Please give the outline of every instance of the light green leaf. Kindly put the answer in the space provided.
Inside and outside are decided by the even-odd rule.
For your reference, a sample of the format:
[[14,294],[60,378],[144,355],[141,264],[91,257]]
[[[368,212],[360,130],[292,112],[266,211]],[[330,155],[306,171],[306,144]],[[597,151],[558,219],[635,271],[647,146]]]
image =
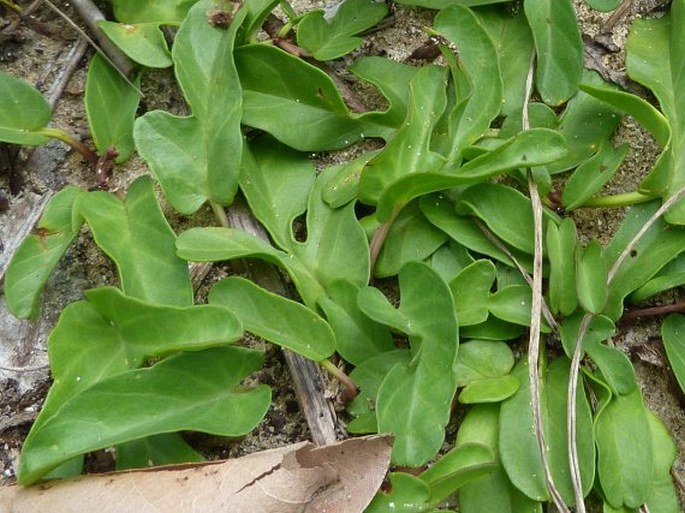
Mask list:
[[[446,106],[445,85],[445,70],[436,66],[427,66],[416,72],[409,84],[409,105],[405,122],[388,143],[381,153],[369,162],[362,172],[360,184],[360,201],[369,204],[376,204],[386,188],[398,179],[409,174],[436,171],[444,164],[444,158],[430,150],[430,137],[437,122]],[[392,213],[384,209],[379,217],[380,222],[388,221]],[[404,205],[397,205],[398,210]]]
[[681,390],[685,391],[685,316],[677,314],[673,314],[668,316],[662,325],[661,330],[663,343],[670,365],[677,380],[680,386]]
[[489,127],[491,122],[500,112],[502,101],[502,82],[497,54],[494,45],[487,32],[470,9],[460,5],[453,5],[440,11],[434,21],[434,29],[454,45],[459,58],[460,70],[466,74],[470,83],[470,93],[467,99],[458,98],[456,107],[449,114],[449,135],[452,145],[450,161],[455,162],[460,160],[461,151],[481,137]]
[[52,115],[50,107],[39,91],[26,82],[15,77],[3,71],[0,71],[0,141],[16,144],[35,146],[47,143],[50,138],[40,133],[50,120]]
[[261,366],[262,356],[259,352],[238,348],[225,347],[192,353],[185,353],[163,360],[152,367],[125,372],[99,382],[69,399],[58,412],[32,431],[26,440],[18,474],[21,484],[31,484],[56,465],[79,454],[147,436],[183,430],[192,430],[227,436],[243,435],[253,429],[265,414],[270,404],[271,396],[269,388],[263,384],[249,391],[235,389],[244,377]]
[[327,187],[324,189],[322,197],[332,208],[337,208],[357,199],[359,192],[359,185],[362,171],[369,161],[376,157],[381,150],[376,150],[366,153],[348,162],[344,162],[340,164],[336,164],[327,168],[327,172],[332,175]]
[[321,299],[319,303],[335,335],[336,341],[336,351],[348,362],[354,365],[359,365],[376,355],[395,348],[391,334],[387,327],[376,322],[364,315],[357,305],[357,298],[360,287],[346,280],[341,280],[331,283],[327,288],[327,296]]
[[404,264],[411,261],[421,261],[431,254],[447,240],[447,235],[429,222],[421,212],[416,203],[412,203],[403,209],[392,224],[378,258],[374,271],[374,277],[382,278],[396,275]]
[[449,287],[453,295],[458,319],[460,326],[474,325],[485,321],[488,316],[488,306],[489,294],[496,278],[496,268],[491,261],[483,259],[474,262],[463,269],[454,279],[449,282]]
[[273,46],[262,44],[253,44],[238,48],[234,54],[243,90],[244,107],[243,116],[244,124],[266,131],[285,144],[299,151],[316,151],[341,148],[351,145],[362,136],[362,125],[352,117],[333,82],[323,71]]
[[623,505],[636,509],[647,501],[652,485],[653,453],[648,411],[645,407],[639,390],[635,390],[632,394],[614,397],[595,419],[595,434],[597,443],[599,480],[607,502],[613,507],[617,508]]
[[[456,390],[456,383],[453,370],[458,344],[457,325],[451,293],[440,277],[425,264],[411,261],[401,269],[399,275],[401,298],[398,314],[405,319],[412,352],[412,362],[408,365],[397,364],[386,376],[379,390],[376,407],[379,431],[393,433],[395,437],[392,459],[396,464],[414,466],[423,464],[435,455],[444,441],[444,429],[450,417],[450,406]],[[431,293],[426,295],[428,289]]]
[[[505,321],[523,326],[530,326],[531,322],[531,309],[532,299],[530,286],[526,285],[509,285],[504,287],[500,287],[495,293],[491,294],[488,303],[488,310],[496,317]],[[540,329],[544,333],[549,333],[551,330],[543,318]]]
[[600,313],[604,308],[607,302],[608,293],[607,278],[608,269],[606,260],[602,253],[602,246],[596,241],[590,241],[584,249],[578,248],[578,255],[576,269],[576,288],[580,305],[587,311],[596,315]]
[[388,476],[391,486],[389,492],[380,491],[374,498],[368,507],[366,508],[365,513],[386,513],[390,511],[398,513],[419,513],[430,510],[429,499],[430,501],[430,493],[428,485],[421,479],[410,474],[399,472],[391,472]]
[[652,442],[653,454],[653,463],[652,486],[647,502],[650,513],[677,513],[680,509],[679,501],[671,475],[671,470],[677,458],[677,447],[662,420],[650,411],[648,411],[648,417]]
[[576,308],[578,303],[577,299],[575,279],[575,255],[577,240],[577,233],[575,225],[571,218],[565,218],[558,226],[554,223],[548,223],[546,238],[546,246],[550,269],[548,288],[548,299],[550,310],[555,314],[560,313],[566,316],[571,314]]
[[659,293],[685,284],[685,257],[682,253],[667,264],[653,276],[650,280],[635,291],[631,293],[629,298],[632,303],[639,303]]
[[585,0],[588,5],[594,9],[603,12],[607,12],[615,10],[620,4],[622,0]]
[[42,291],[53,270],[78,233],[82,223],[82,218],[74,213],[74,204],[82,191],[75,187],[65,187],[51,198],[44,210],[36,229],[23,240],[15,252],[6,270],[4,282],[5,301],[10,312],[18,318],[31,318],[37,315]]
[[536,84],[538,91],[545,102],[551,105],[559,105],[575,94],[582,75],[583,67],[583,45],[574,10],[571,0],[523,0],[524,11],[533,35],[537,57]]
[[139,153],[148,164],[158,180],[166,197],[175,209],[184,214],[193,214],[207,199],[225,206],[231,202],[238,186],[243,139],[240,128],[242,109],[242,93],[235,64],[231,58],[236,32],[246,11],[240,9],[233,24],[227,29],[209,26],[206,12],[213,4],[213,0],[201,0],[192,8],[177,34],[172,52],[177,79],[194,115],[187,117],[178,117],[162,111],[152,111],[137,119],[134,128],[134,136]]
[[178,24],[182,22],[189,9],[198,0],[157,0],[154,2],[141,2],[138,0],[113,0],[113,4],[115,17],[119,22],[128,23],[157,22],[163,22],[173,24]]
[[314,58],[320,61],[325,61],[339,58],[354,50],[362,44],[363,40],[356,35],[372,27],[384,18],[388,11],[387,5],[371,0],[345,0],[338,5],[332,17],[325,16],[324,11],[318,10],[308,12],[300,21],[297,27],[297,43],[311,52]]
[[311,360],[320,361],[330,356],[335,350],[335,337],[328,323],[310,309],[301,304],[269,292],[250,281],[239,277],[230,277],[222,280],[212,287],[209,296],[209,303],[224,306],[234,313],[242,322],[246,330],[268,341],[298,353]]
[[[499,436],[499,448],[503,465],[513,484],[531,499],[543,501],[549,498],[538,444],[533,431],[533,421],[530,403],[531,399],[526,363],[522,360],[515,368],[513,374],[519,378],[521,386],[516,394],[501,405]],[[573,505],[574,495],[569,473],[566,420],[569,361],[564,358],[558,358],[551,362],[541,381],[541,403],[543,424],[545,431],[550,467],[555,484],[566,504]],[[579,387],[576,406],[577,424],[577,441],[581,476],[584,494],[588,494],[594,481],[595,463],[595,451],[592,430],[592,415],[584,390]]]
[[303,213],[307,207],[307,202],[316,174],[313,165],[304,155],[293,151],[269,137],[265,136],[252,141],[246,146],[243,156],[243,167],[240,179],[240,187],[246,198],[253,214],[267,230],[276,244],[284,250],[291,246],[293,239],[292,224],[295,218]]
[[185,306],[193,304],[193,291],[187,264],[175,254],[175,235],[165,219],[156,197],[152,180],[148,177],[140,177],[130,187],[125,201],[110,193],[98,191],[82,194],[77,201],[78,211],[87,222],[99,247],[113,259],[117,266],[122,289],[127,296],[155,303]]
[[163,465],[204,461],[204,457],[196,451],[177,433],[164,433],[120,444],[116,448],[116,469],[121,470],[135,468],[143,468],[156,465]]
[[454,372],[457,379],[457,386],[462,387],[474,381],[486,378],[493,378],[505,376],[510,372],[514,365],[514,354],[506,343],[482,340],[471,340],[460,345]]
[[155,22],[131,24],[113,22],[105,20],[97,21],[97,25],[113,43],[117,45],[130,59],[144,66],[152,68],[164,68],[172,66],[173,62],[163,33],[160,24]]
[[463,404],[493,403],[500,402],[512,396],[520,387],[519,379],[511,375],[498,377],[478,379],[473,381],[466,386],[459,395],[458,401]]

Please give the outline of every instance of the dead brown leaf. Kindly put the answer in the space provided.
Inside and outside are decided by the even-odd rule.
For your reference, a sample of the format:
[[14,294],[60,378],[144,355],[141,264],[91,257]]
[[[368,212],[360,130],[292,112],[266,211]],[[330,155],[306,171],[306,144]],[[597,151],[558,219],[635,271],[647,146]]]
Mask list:
[[369,503],[380,486],[388,467],[392,440],[386,436],[368,436],[321,447],[305,442],[254,454],[237,459],[191,465],[160,467],[50,481],[30,487],[12,486],[0,488],[0,510],[4,513],[34,513],[95,511],[99,513],[187,513],[191,512],[272,513],[361,513]]

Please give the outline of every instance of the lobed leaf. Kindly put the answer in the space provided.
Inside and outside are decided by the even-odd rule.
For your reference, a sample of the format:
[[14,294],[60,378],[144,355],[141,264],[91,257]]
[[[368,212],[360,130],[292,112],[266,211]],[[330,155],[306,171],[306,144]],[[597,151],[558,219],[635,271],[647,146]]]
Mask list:
[[151,367],[125,372],[101,381],[75,395],[63,404],[58,412],[33,429],[25,443],[19,470],[19,478],[23,485],[31,484],[56,465],[76,455],[155,434],[186,430],[200,431],[225,436],[239,436],[252,430],[263,417],[270,404],[270,389],[265,384],[248,391],[236,389],[242,379],[261,366],[262,356],[258,352],[240,348],[223,347],[194,353],[183,353],[161,361]]
[[474,325],[485,321],[488,316],[488,306],[489,294],[495,280],[496,272],[494,264],[489,260],[482,259],[474,262],[461,270],[457,276],[449,282],[449,287],[453,295],[458,319],[460,326]]
[[38,313],[42,291],[53,270],[79,232],[83,219],[74,212],[74,205],[82,191],[75,187],[65,187],[50,199],[38,223],[38,227],[22,241],[9,262],[5,275],[4,284],[5,301],[10,313],[19,318],[34,318]]
[[120,200],[115,194],[99,191],[82,194],[77,201],[77,209],[89,225],[97,244],[117,265],[122,290],[130,297],[154,303],[182,306],[193,305],[193,292],[187,263],[175,254],[176,236],[167,222],[157,201],[152,180],[148,177],[140,177],[130,186],[125,201]]

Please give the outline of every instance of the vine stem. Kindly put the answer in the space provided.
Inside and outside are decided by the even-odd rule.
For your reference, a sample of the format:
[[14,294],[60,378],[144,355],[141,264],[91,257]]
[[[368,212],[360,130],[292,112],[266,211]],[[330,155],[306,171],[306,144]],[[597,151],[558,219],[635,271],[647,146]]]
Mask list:
[[95,167],[99,164],[99,157],[83,143],[62,130],[54,127],[44,127],[36,131],[38,134],[55,139],[60,140],[82,155]]
[[[592,314],[586,312],[582,319],[576,339],[571,365],[567,395],[567,425],[568,451],[571,474],[577,506],[582,502],[582,483],[580,473],[577,446],[577,425],[575,409],[580,368],[580,362],[583,352],[583,342],[593,318]],[[641,228],[626,246],[609,270],[607,275],[606,286],[610,286],[622,264],[628,257],[645,234],[653,225],[661,217],[677,202],[685,197],[685,186],[665,201],[662,205]],[[577,500],[581,496],[581,502]],[[580,507],[577,513],[581,513]]]
[[[540,350],[540,333],[542,310],[542,278],[543,256],[542,233],[542,202],[531,170],[527,169],[528,185],[533,213],[535,246],[534,250],[531,318],[531,326],[529,338],[528,360],[529,372],[529,384],[531,395],[531,408],[533,416],[535,436],[539,447],[547,488],[554,503],[559,511],[563,513],[571,513],[555,485],[548,458],[548,451],[542,418],[540,388],[539,364]],[[532,90],[536,55],[534,50],[531,54],[527,77],[522,114],[522,127],[525,131],[530,128],[528,110],[529,100]],[[578,513],[584,513],[584,508]]]

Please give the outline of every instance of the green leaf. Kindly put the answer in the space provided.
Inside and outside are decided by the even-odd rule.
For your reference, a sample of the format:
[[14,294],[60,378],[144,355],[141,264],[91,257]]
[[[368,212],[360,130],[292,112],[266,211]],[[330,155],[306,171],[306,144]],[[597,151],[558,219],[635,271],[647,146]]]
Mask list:
[[653,454],[648,412],[645,407],[639,389],[630,394],[616,397],[597,415],[595,422],[595,432],[598,454],[598,470],[600,483],[607,501],[611,506],[617,508],[623,505],[634,509],[645,503],[649,495],[652,485]]
[[382,150],[376,150],[365,153],[350,161],[328,167],[326,171],[332,175],[327,187],[323,192],[322,198],[333,208],[337,208],[357,199],[359,192],[359,185],[362,171],[369,161],[373,159]]
[[376,355],[395,348],[391,334],[387,327],[376,322],[364,315],[357,305],[357,298],[360,287],[346,280],[340,280],[330,284],[327,289],[327,296],[321,299],[319,304],[335,334],[336,342],[336,351],[348,362],[354,365],[359,365]]
[[[468,483],[459,491],[459,500],[461,511],[465,513],[480,513],[488,511],[507,513],[542,513],[541,504],[533,501],[521,493],[509,480],[500,463],[493,472]],[[461,424],[457,437],[457,446],[472,443],[482,444],[490,449],[498,457],[499,405],[481,404],[471,407]]]
[[673,314],[668,316],[662,325],[661,329],[663,344],[672,370],[680,386],[681,390],[685,391],[685,344],[683,341],[683,335],[685,332],[685,316],[677,314]]
[[415,202],[402,210],[392,224],[378,258],[374,271],[374,277],[382,278],[396,275],[404,264],[411,261],[423,260],[431,254],[447,240],[447,235],[429,222],[421,212]]
[[[419,466],[434,456],[444,441],[444,429],[450,417],[450,406],[456,390],[456,384],[453,370],[458,344],[457,325],[451,293],[440,277],[424,263],[410,262],[400,270],[399,277],[401,300],[397,315],[402,319],[411,344],[412,360],[408,365],[397,364],[386,376],[379,390],[376,407],[379,431],[393,433],[395,437],[392,459],[397,465]],[[369,315],[360,300],[360,307]],[[425,295],[427,290],[431,291],[431,295]]]
[[134,136],[139,153],[148,164],[158,180],[166,197],[174,208],[183,214],[193,214],[207,199],[225,206],[231,202],[238,186],[243,137],[240,128],[242,109],[242,93],[235,64],[231,58],[236,32],[246,11],[241,9],[228,29],[209,26],[206,12],[213,4],[213,0],[201,0],[192,8],[177,34],[172,52],[177,79],[193,112],[193,116],[181,117],[162,111],[150,112],[137,119],[134,128]]
[[243,155],[243,167],[240,179],[240,187],[246,198],[253,214],[267,230],[274,241],[280,248],[287,249],[292,245],[293,237],[292,224],[295,218],[303,213],[307,207],[307,200],[313,185],[316,173],[313,165],[303,154],[295,152],[267,136],[250,141]]
[[615,10],[620,4],[622,0],[584,0],[588,5],[594,9],[603,12],[607,12]]
[[577,241],[577,233],[575,225],[571,218],[566,218],[557,226],[554,222],[547,225],[546,246],[550,269],[548,288],[548,299],[550,310],[555,314],[570,315],[576,308],[578,303],[577,299],[575,279],[575,253]]
[[38,313],[42,291],[53,270],[79,232],[82,222],[81,217],[74,214],[74,204],[82,191],[75,187],[65,187],[53,196],[46,206],[35,230],[24,239],[15,252],[7,267],[4,282],[4,292],[6,305],[12,314],[19,318],[34,318]]
[[514,355],[508,345],[502,342],[497,342],[482,340],[472,340],[461,344],[454,371],[457,379],[457,386],[462,387],[472,382],[486,378],[495,378],[507,375],[514,366]]
[[[677,0],[672,5],[670,12],[660,19],[641,20],[633,25],[627,44],[627,54],[626,63],[629,76],[652,90],[657,98],[662,111],[669,122],[672,136],[671,145],[667,147],[657,163],[656,167],[641,185],[643,188],[668,197],[679,191],[685,184],[685,166],[683,158],[685,154],[685,102],[679,92],[685,87],[685,2]],[[681,200],[664,215],[667,222],[677,224],[685,224],[685,205]]]
[[525,84],[531,54],[534,46],[533,37],[523,12],[512,14],[500,8],[494,7],[478,9],[474,11],[481,25],[485,28],[493,43],[497,54],[502,83],[502,101],[500,114],[507,117],[521,108],[523,104]]
[[409,83],[420,68],[404,64],[385,58],[374,56],[362,56],[353,63],[348,69],[361,79],[375,85],[387,99],[389,104],[388,109],[383,112],[364,113],[363,120],[368,123],[374,123],[391,127],[398,128],[406,117],[409,100]]
[[127,296],[155,303],[184,306],[193,304],[193,291],[187,264],[175,254],[175,235],[167,222],[157,201],[152,180],[148,177],[141,177],[130,186],[124,202],[114,194],[98,191],[82,194],[77,201],[78,211],[87,222],[99,247],[113,259],[117,266],[122,289]]
[[652,442],[653,458],[652,487],[646,502],[650,512],[657,513],[676,513],[680,510],[678,498],[671,475],[671,470],[677,458],[677,447],[662,420],[649,410],[647,411]]
[[[456,278],[459,273],[466,267],[475,262],[474,258],[470,255],[467,249],[454,241],[449,241],[431,255],[427,261],[431,266],[442,278],[445,282],[449,283]],[[462,322],[460,317],[460,324]],[[454,295],[454,289],[452,291]]]
[[453,5],[440,11],[434,21],[434,29],[453,44],[458,52],[460,68],[467,74],[470,83],[471,91],[467,99],[457,98],[458,104],[450,113],[449,125],[452,144],[450,160],[457,161],[463,149],[483,136],[492,121],[500,113],[502,102],[502,84],[497,53],[494,45],[487,32],[470,9],[460,5]]
[[685,257],[682,253],[667,264],[660,270],[650,280],[635,291],[630,294],[630,301],[634,303],[639,303],[659,293],[685,284]]
[[[491,294],[488,303],[488,309],[494,316],[508,322],[524,326],[530,326],[531,322],[531,311],[532,299],[530,286],[526,285],[512,285],[501,287],[493,294]],[[549,333],[551,330],[543,318],[540,329],[544,333]]]
[[265,384],[246,392],[237,388],[242,379],[262,365],[262,356],[259,352],[238,348],[224,347],[193,353],[184,353],[164,360],[148,368],[125,372],[99,382],[75,395],[62,406],[59,411],[31,432],[25,443],[18,474],[22,485],[31,484],[56,465],[76,455],[146,436],[183,430],[192,430],[227,436],[243,435],[253,429],[265,414],[270,404],[270,389]]
[[524,11],[533,35],[537,57],[536,86],[545,103],[552,105],[559,105],[575,94],[583,73],[583,45],[573,6],[571,0],[524,0]]
[[[583,91],[579,91],[568,103],[560,118],[559,131],[567,141],[569,151],[567,156],[547,166],[550,173],[554,174],[576,167],[596,152],[602,142],[608,140],[620,122],[621,117],[615,108]],[[585,71],[582,78],[584,84],[592,86],[606,86],[605,82],[594,72]]]
[[398,513],[419,513],[429,510],[430,491],[428,485],[421,479],[410,474],[398,472],[391,472],[388,476],[390,483],[390,492],[380,491],[374,498],[368,507],[366,508],[365,513],[386,513],[390,511]]
[[505,242],[522,251],[532,255],[534,251],[533,230],[533,217],[530,199],[515,189],[500,184],[482,183],[468,188],[460,195],[457,205],[457,213],[462,215],[469,214],[475,215],[485,223],[491,231]]
[[411,356],[410,351],[406,349],[392,349],[378,354],[365,360],[350,373],[350,377],[360,390],[359,394],[347,407],[347,411],[355,417],[347,426],[349,433],[373,433],[378,432],[376,414],[376,401],[378,390],[389,371],[397,364],[409,365]]
[[624,144],[615,149],[609,142],[602,142],[597,153],[581,164],[565,183],[562,195],[562,203],[568,211],[579,207],[601,189],[612,177],[628,154],[630,148],[628,144]]
[[[512,267],[516,265],[507,254],[490,240],[471,219],[465,218],[457,215],[454,210],[454,204],[442,195],[421,198],[419,205],[422,212],[431,223],[447,233],[449,237],[470,250],[493,258]],[[511,253],[524,268],[532,270],[532,260],[530,256],[514,248],[510,248]]]
[[[532,500],[549,500],[538,443],[533,432],[533,421],[530,403],[531,399],[526,363],[522,361],[516,366],[513,374],[520,379],[521,386],[516,394],[501,405],[499,436],[499,447],[503,465],[513,484]],[[564,358],[558,358],[551,362],[540,383],[542,418],[547,442],[549,463],[555,484],[566,504],[573,505],[574,495],[569,473],[566,420],[569,361]],[[579,387],[576,404],[577,426],[577,441],[581,476],[584,494],[588,494],[594,481],[595,463],[595,452],[592,431],[592,413],[583,389]]]
[[473,381],[466,386],[459,395],[458,401],[463,404],[472,404],[500,402],[512,396],[520,387],[519,379],[511,375],[507,375],[499,377],[478,379]]
[[16,144],[35,146],[47,143],[50,139],[39,132],[48,124],[51,118],[51,108],[39,91],[28,83],[0,70],[0,141]]
[[[88,70],[85,93],[85,104],[88,121],[97,150],[103,156],[110,148],[117,152],[116,162],[121,163],[126,161],[134,151],[133,128],[134,121],[140,98],[138,91],[122,77],[119,71],[114,68],[100,55],[96,54],[91,61]],[[133,81],[137,87],[140,83],[140,75]]]
[[482,259],[474,262],[466,267],[448,284],[453,295],[458,319],[460,326],[479,324],[487,319],[489,294],[496,278],[496,268],[491,261]]
[[[634,249],[618,270],[609,288],[609,294],[604,314],[615,321],[623,314],[623,299],[629,294],[643,285],[665,265],[681,253],[685,247],[685,229],[678,226],[669,226],[660,218],[648,229]],[[644,225],[650,217],[658,209],[659,203],[655,201],[632,207],[604,252],[609,267],[614,263],[628,243]]]
[[[393,182],[408,174],[436,171],[444,164],[444,158],[430,150],[430,136],[446,105],[445,86],[445,69],[435,66],[427,66],[416,72],[409,84],[409,105],[405,122],[388,143],[381,153],[369,162],[362,172],[360,184],[360,199],[363,203],[376,204],[383,193]],[[384,210],[379,217],[380,222],[388,220],[392,213]]]
[[362,44],[363,40],[355,35],[372,27],[384,18],[388,11],[387,5],[371,0],[345,0],[337,6],[333,17],[327,17],[322,10],[309,11],[300,21],[297,28],[297,41],[299,45],[310,51],[315,59],[322,61],[336,59],[354,50]]
[[301,304],[269,292],[250,281],[239,277],[230,277],[222,280],[212,287],[209,296],[209,303],[224,306],[233,312],[242,322],[246,330],[268,341],[298,353],[311,360],[320,361],[330,356],[335,350],[335,337],[328,323],[310,309]]
[[105,20],[97,21],[97,25],[113,43],[123,51],[130,59],[143,66],[153,68],[164,68],[172,66],[173,62],[160,24],[155,22],[131,24],[113,22]]
[[481,339],[494,341],[511,340],[515,339],[521,336],[525,330],[523,326],[510,323],[490,315],[486,322],[471,326],[466,326],[460,329],[460,335],[465,338],[474,339]]
[[285,144],[299,151],[315,151],[344,148],[356,142],[362,135],[362,125],[353,118],[331,79],[321,70],[273,46],[262,44],[253,44],[238,48],[235,52],[236,64],[243,89],[243,123],[250,126],[266,131]]
[[606,260],[602,252],[602,246],[596,241],[590,241],[584,249],[579,248],[576,269],[576,288],[580,305],[587,311],[596,315],[602,312],[607,302],[608,292],[607,279],[608,269]]
[[198,0],[157,0],[151,3],[134,0],[113,0],[115,18],[120,22],[127,23],[158,22],[163,22],[171,24],[181,24],[189,9]]
[[494,4],[507,2],[511,0],[403,0],[398,3],[423,7],[428,9],[439,10],[454,5],[476,6]]
[[164,433],[120,444],[116,448],[116,470],[136,468],[143,468],[155,465],[163,465],[204,461],[204,457],[196,451],[177,433]]
[[401,176],[389,185],[384,191],[378,201],[377,215],[381,220],[390,218],[395,210],[408,203],[412,199],[433,192],[441,191],[456,186],[483,182],[485,179],[524,167],[543,165],[554,161],[564,156],[566,152],[566,146],[562,137],[554,131],[546,129],[533,129],[517,134],[493,150],[474,159],[453,171],[427,172],[413,173]]
[[418,476],[429,485],[430,491],[430,497],[431,503],[436,504],[443,500],[469,482],[494,470],[497,466],[493,453],[488,447],[477,444],[463,444],[452,449],[439,459],[428,469]]

